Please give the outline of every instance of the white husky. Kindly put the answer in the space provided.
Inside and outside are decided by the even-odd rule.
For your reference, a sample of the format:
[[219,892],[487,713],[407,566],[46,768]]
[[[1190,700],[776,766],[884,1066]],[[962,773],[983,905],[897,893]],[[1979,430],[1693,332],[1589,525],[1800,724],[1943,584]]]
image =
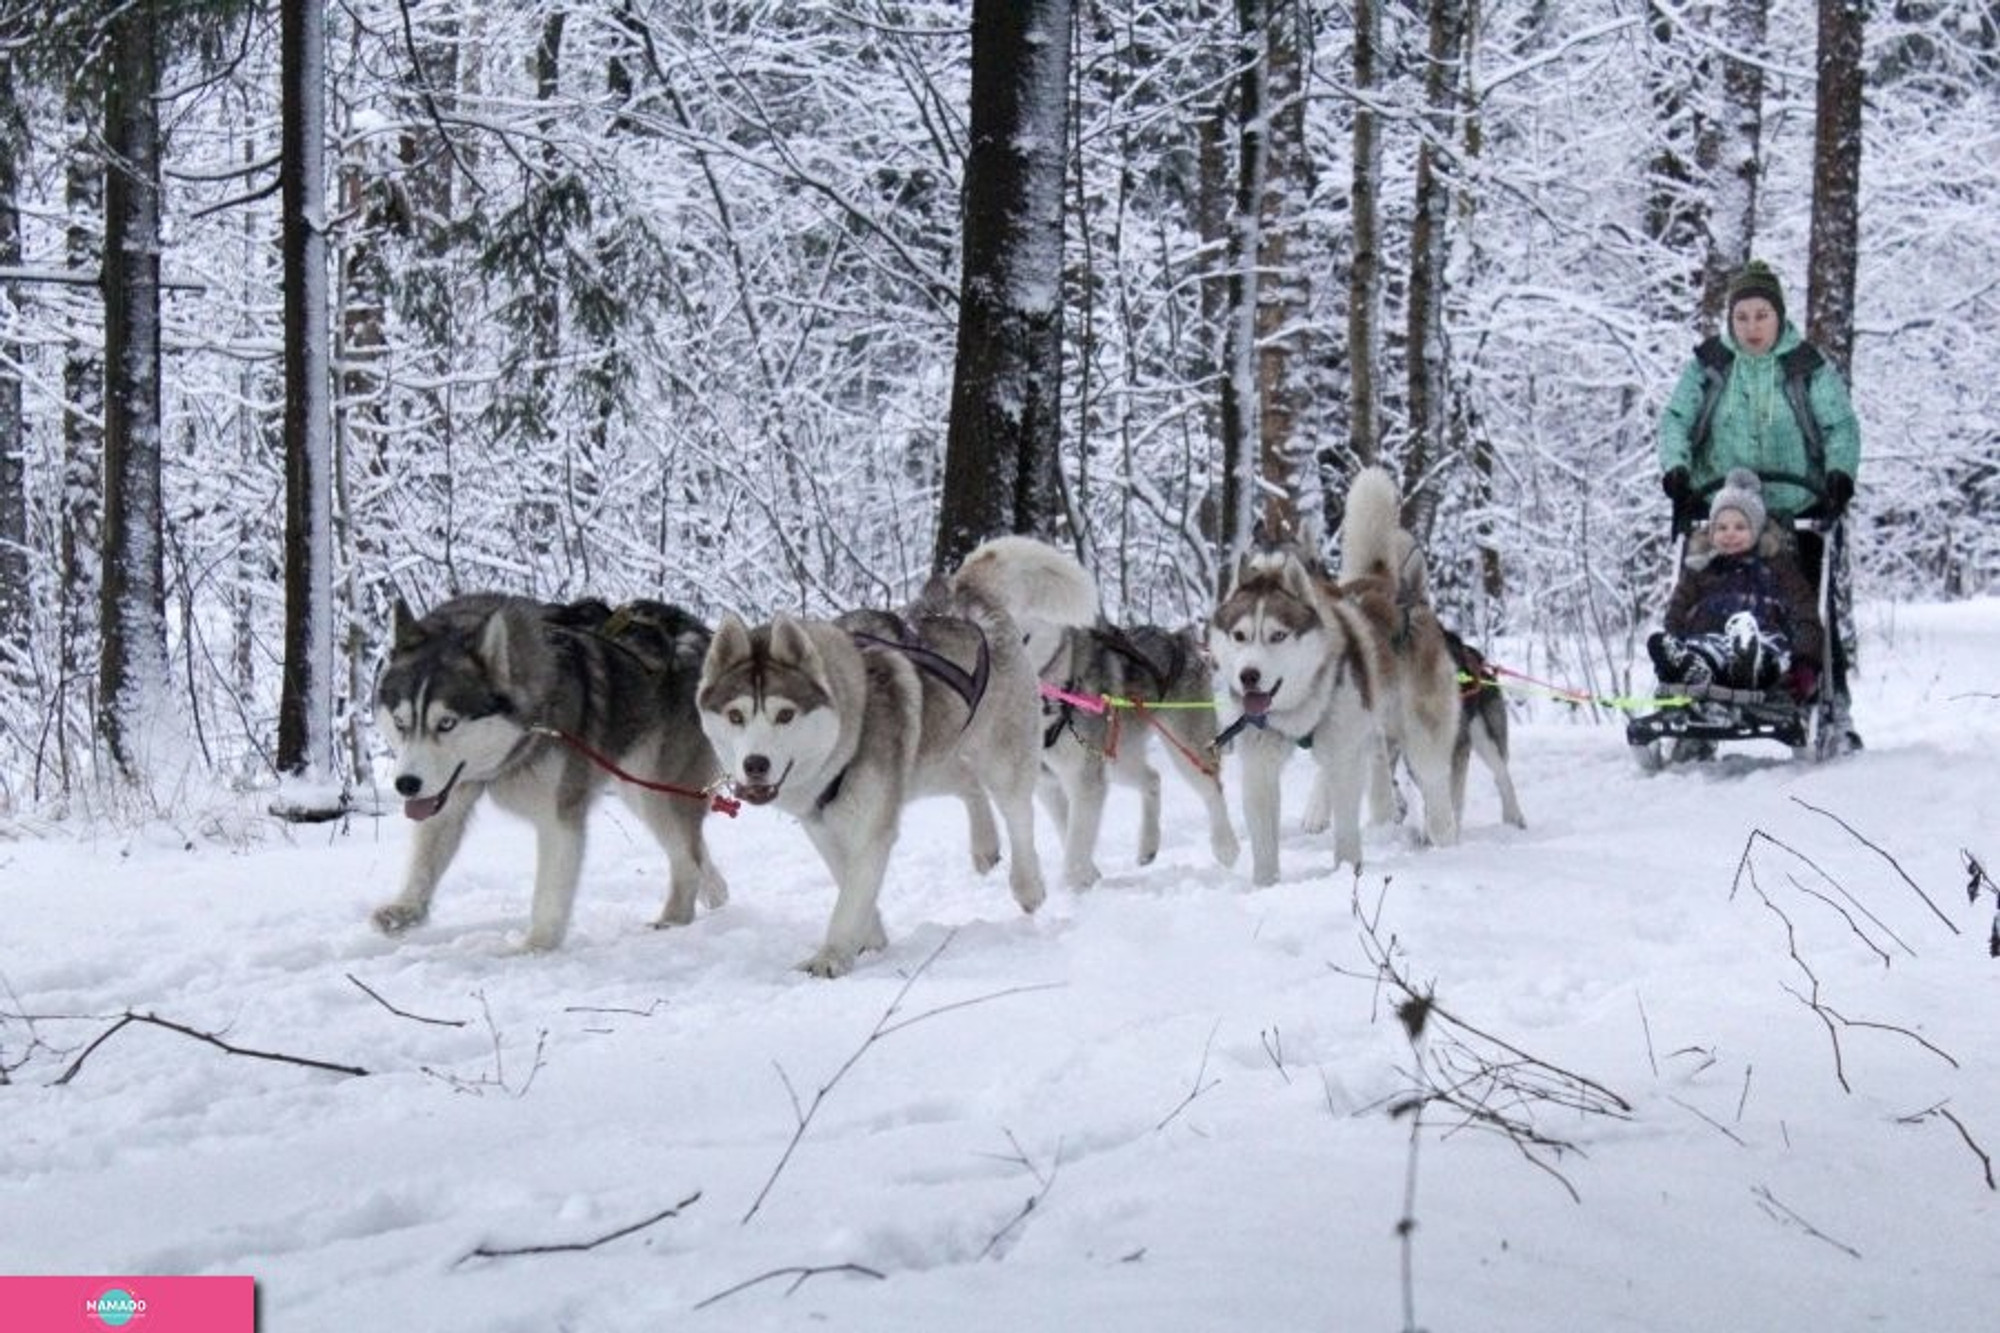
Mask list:
[[1359,473],[1350,490],[1342,536],[1342,583],[1319,578],[1302,554],[1284,548],[1247,557],[1235,586],[1211,618],[1210,641],[1236,717],[1223,730],[1243,748],[1245,817],[1252,850],[1254,883],[1276,881],[1282,767],[1300,739],[1310,738],[1312,756],[1324,776],[1327,807],[1309,812],[1309,823],[1331,815],[1337,860],[1361,865],[1360,807],[1364,790],[1374,790],[1378,816],[1393,806],[1388,757],[1399,752],[1422,793],[1426,834],[1434,845],[1456,842],[1458,826],[1453,774],[1460,713],[1454,666],[1442,628],[1418,587],[1398,578],[1398,562],[1413,546],[1398,520],[1400,501],[1394,480],[1379,467]]
[[858,612],[830,621],[781,615],[754,629],[732,615],[723,619],[707,652],[696,696],[702,724],[739,796],[752,804],[773,804],[800,819],[835,879],[837,898],[822,947],[801,965],[816,976],[846,974],[861,951],[887,946],[877,900],[906,802],[928,793],[957,795],[973,817],[973,864],[983,872],[999,859],[989,797],[1007,828],[1010,888],[1019,907],[1032,913],[1046,896],[1035,844],[1033,802],[1042,753],[1035,669],[1023,647],[1024,631],[1093,623],[1097,603],[1094,583],[1078,563],[1053,547],[1024,538],[1003,536],[976,549],[949,580],[936,580],[917,602],[900,613]]

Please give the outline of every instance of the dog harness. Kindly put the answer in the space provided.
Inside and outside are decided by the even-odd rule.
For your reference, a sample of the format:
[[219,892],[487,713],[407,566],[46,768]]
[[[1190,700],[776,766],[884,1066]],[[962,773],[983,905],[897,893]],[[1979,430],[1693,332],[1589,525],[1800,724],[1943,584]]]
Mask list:
[[862,650],[891,650],[903,654],[918,671],[943,683],[963,700],[967,708],[967,717],[961,729],[969,726],[986,692],[991,672],[991,649],[983,630],[974,621],[962,620],[978,637],[978,653],[974,667],[969,671],[927,644],[920,633],[901,617],[892,613],[881,613],[897,628],[897,638],[890,638],[859,630],[849,631],[853,640]]

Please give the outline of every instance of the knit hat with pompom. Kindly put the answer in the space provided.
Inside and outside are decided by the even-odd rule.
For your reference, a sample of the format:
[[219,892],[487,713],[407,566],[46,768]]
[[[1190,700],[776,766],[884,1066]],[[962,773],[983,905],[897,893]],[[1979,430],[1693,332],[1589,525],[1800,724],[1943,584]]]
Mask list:
[[1740,300],[1756,297],[1761,298],[1771,303],[1781,326],[1785,319],[1786,311],[1781,284],[1776,274],[1764,260],[1752,260],[1730,280],[1727,290],[1726,305],[1731,312]]
[[1711,522],[1725,510],[1733,509],[1745,516],[1753,536],[1761,533],[1766,523],[1767,511],[1762,495],[1762,484],[1758,475],[1749,469],[1735,468],[1726,475],[1722,489],[1715,494],[1710,509]]

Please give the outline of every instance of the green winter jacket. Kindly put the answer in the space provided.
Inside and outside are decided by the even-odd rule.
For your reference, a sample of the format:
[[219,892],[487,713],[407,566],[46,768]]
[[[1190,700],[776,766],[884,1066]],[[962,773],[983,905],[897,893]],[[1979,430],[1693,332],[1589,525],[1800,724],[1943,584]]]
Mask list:
[[[1763,475],[1782,474],[1818,478],[1833,470],[1857,478],[1860,448],[1858,425],[1845,386],[1837,370],[1823,359],[1807,381],[1807,398],[1822,435],[1825,453],[1821,466],[1814,468],[1800,424],[1785,395],[1780,359],[1805,341],[1788,320],[1772,350],[1759,356],[1744,352],[1727,333],[1720,340],[1732,357],[1728,377],[1713,411],[1706,446],[1696,452],[1690,438],[1703,406],[1706,368],[1698,356],[1689,360],[1665,408],[1658,431],[1658,458],[1663,473],[1685,466],[1696,494],[1708,493],[1732,467],[1747,467]],[[1815,495],[1803,487],[1766,481],[1764,498],[1771,516],[1787,520],[1813,503]]]

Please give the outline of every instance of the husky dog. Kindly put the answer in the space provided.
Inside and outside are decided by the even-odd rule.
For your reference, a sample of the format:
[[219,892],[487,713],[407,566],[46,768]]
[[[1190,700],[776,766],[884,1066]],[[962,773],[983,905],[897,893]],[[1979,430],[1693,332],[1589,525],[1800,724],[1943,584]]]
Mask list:
[[1296,742],[1307,739],[1326,782],[1337,860],[1361,865],[1360,803],[1364,788],[1373,788],[1378,816],[1392,796],[1387,780],[1390,753],[1400,753],[1423,795],[1425,831],[1432,844],[1450,844],[1458,835],[1451,777],[1460,713],[1454,666],[1441,627],[1414,580],[1399,578],[1398,561],[1415,548],[1399,524],[1400,499],[1394,480],[1380,467],[1358,473],[1350,489],[1341,541],[1343,582],[1315,577],[1306,557],[1289,548],[1255,553],[1244,560],[1235,586],[1211,618],[1210,639],[1234,714],[1222,735],[1244,732],[1244,804],[1256,884],[1277,879],[1281,771]]
[[902,614],[856,613],[832,621],[782,615],[753,628],[734,616],[724,616],[705,655],[697,695],[700,718],[739,797],[754,804],[772,804],[798,818],[832,872],[838,894],[822,947],[800,966],[826,978],[849,972],[860,952],[887,946],[877,900],[906,802],[926,794],[956,794],[974,817],[974,867],[984,872],[999,858],[988,797],[1007,828],[1010,887],[1022,910],[1033,912],[1046,895],[1035,847],[1033,802],[1040,761],[1040,719],[1034,668],[1023,637],[1095,620],[1096,590],[1087,572],[1063,552],[1026,538],[1002,536],[975,549],[949,580],[937,580]]
[[1509,769],[1508,712],[1497,678],[1481,652],[1465,642],[1454,631],[1444,629],[1445,639],[1459,678],[1460,712],[1458,735],[1453,754],[1452,782],[1454,807],[1462,820],[1464,791],[1470,756],[1476,754],[1492,775],[1500,797],[1503,822],[1517,828],[1527,827]]
[[[1202,799],[1208,814],[1211,849],[1219,865],[1233,865],[1240,848],[1223,800],[1215,749],[1214,691],[1210,666],[1194,630],[1170,631],[1150,624],[1123,628],[1103,623],[1062,631],[1051,654],[1031,639],[1029,653],[1043,659],[1039,676],[1044,687],[1043,776],[1040,793],[1064,835],[1064,878],[1069,887],[1085,888],[1101,877],[1094,856],[1109,779],[1138,788],[1142,804],[1138,863],[1150,864],[1159,850],[1161,778],[1147,757],[1154,731],[1161,733],[1170,761]],[[1158,709],[1102,703],[1107,697],[1140,705],[1166,704]]]
[[[1464,816],[1464,790],[1471,756],[1476,753],[1492,775],[1501,800],[1503,822],[1518,828],[1527,827],[1509,769],[1508,713],[1496,676],[1482,654],[1448,628],[1443,631],[1456,667],[1460,701],[1459,730],[1453,753],[1452,785],[1454,809],[1462,825]],[[1395,790],[1393,771],[1399,755],[1385,754],[1385,763],[1371,789],[1377,822],[1400,822],[1407,810],[1399,788]],[[1317,774],[1301,827],[1306,833],[1323,833],[1331,822],[1332,794],[1325,773]],[[1391,789],[1386,799],[1381,794],[1385,784]]]
[[401,894],[372,915],[382,932],[398,934],[426,919],[435,889],[458,849],[473,809],[483,794],[534,823],[537,834],[535,886],[526,943],[530,949],[554,949],[566,934],[583,860],[587,809],[607,777],[585,748],[650,781],[685,787],[688,795],[620,788],[669,855],[670,889],[657,925],[691,922],[696,899],[713,908],[727,900],[727,884],[708,859],[701,829],[708,804],[698,789],[717,775],[716,759],[696,719],[693,701],[696,670],[710,638],[705,625],[678,607],[637,601],[615,612],[597,600],[561,605],[498,594],[472,594],[447,601],[419,619],[397,601],[392,651],[376,690],[377,723],[397,748],[395,787],[417,828]]

